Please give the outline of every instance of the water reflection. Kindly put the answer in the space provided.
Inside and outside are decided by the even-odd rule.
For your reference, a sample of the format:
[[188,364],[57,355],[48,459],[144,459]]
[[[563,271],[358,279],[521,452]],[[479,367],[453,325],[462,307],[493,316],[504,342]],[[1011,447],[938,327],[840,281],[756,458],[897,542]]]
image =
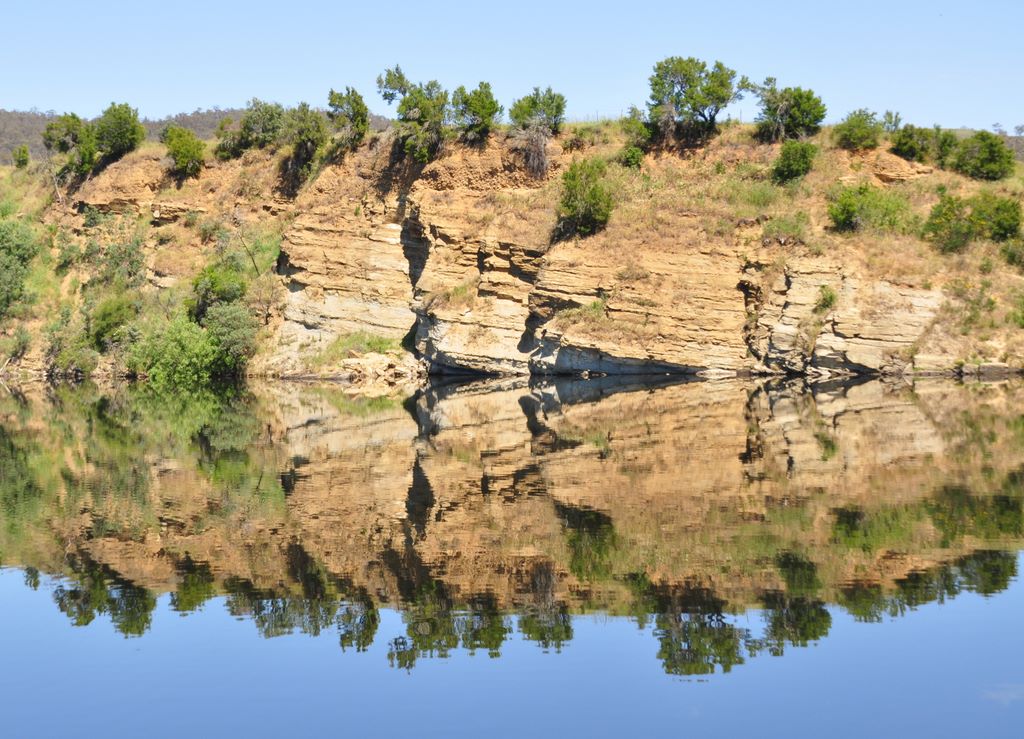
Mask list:
[[[139,637],[151,629],[160,594],[183,616],[213,606],[252,623],[263,637],[336,632],[341,650],[361,651],[386,642],[388,662],[400,670],[459,652],[497,657],[515,635],[555,654],[573,643],[575,615],[596,612],[632,619],[655,638],[657,659],[668,674],[694,676],[730,671],[761,654],[778,656],[828,637],[837,607],[869,623],[968,591],[990,596],[1006,589],[1015,575],[1024,526],[1024,385],[1011,383],[966,387],[940,381],[899,389],[878,382],[809,388],[793,383],[618,384],[605,380],[528,385],[517,381],[431,387],[412,398],[355,399],[338,388],[260,387],[238,394],[159,397],[144,388],[43,390],[0,396],[0,562],[23,570],[28,587],[50,586],[55,606],[77,627],[103,616],[124,636]],[[401,610],[401,633],[382,632],[381,608]]]

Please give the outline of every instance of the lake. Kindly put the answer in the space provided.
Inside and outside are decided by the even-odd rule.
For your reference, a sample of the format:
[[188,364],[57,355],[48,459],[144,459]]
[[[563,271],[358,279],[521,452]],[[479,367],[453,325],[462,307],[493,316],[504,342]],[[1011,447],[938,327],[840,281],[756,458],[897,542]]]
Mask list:
[[1024,716],[1024,590],[1020,582],[1024,544],[1024,382],[804,383],[795,380],[675,382],[663,378],[436,383],[409,397],[358,398],[339,387],[262,383],[234,393],[161,396],[144,387],[31,387],[0,391],[0,650],[7,668],[0,679],[3,736],[621,736],[625,735],[1018,736]]

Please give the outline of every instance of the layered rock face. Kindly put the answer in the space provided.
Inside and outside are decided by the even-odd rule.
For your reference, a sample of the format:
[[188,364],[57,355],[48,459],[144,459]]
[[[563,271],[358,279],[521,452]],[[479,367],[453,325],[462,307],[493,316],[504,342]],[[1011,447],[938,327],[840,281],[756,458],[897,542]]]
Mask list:
[[[946,300],[942,291],[877,278],[855,260],[761,240],[761,224],[739,223],[726,234],[716,232],[705,217],[680,208],[655,214],[656,224],[622,223],[595,238],[551,243],[559,171],[571,158],[551,144],[553,166],[547,180],[528,177],[505,142],[491,141],[485,148],[458,148],[419,171],[395,173],[385,151],[362,152],[324,173],[295,206],[300,214],[286,232],[283,248],[289,289],[276,354],[282,364],[290,353],[309,353],[340,334],[363,331],[395,339],[410,336],[435,372],[473,372],[497,374],[686,373],[710,376],[758,373],[830,375],[953,371],[959,362],[955,350],[939,347],[916,363],[913,355],[929,332]],[[879,156],[866,163],[880,183],[925,175],[925,168],[894,165],[892,155]]]

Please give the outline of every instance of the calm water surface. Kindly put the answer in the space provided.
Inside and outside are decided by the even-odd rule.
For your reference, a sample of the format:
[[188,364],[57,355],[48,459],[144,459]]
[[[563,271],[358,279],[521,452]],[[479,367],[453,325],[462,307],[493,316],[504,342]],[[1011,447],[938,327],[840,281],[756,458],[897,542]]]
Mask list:
[[663,385],[593,380],[550,384],[494,383],[433,387],[412,397],[357,399],[336,388],[262,386],[231,396],[161,397],[139,388],[0,391],[0,627],[2,737],[93,736],[591,735],[1020,736],[1024,719],[1024,590],[1019,581],[1024,535],[1024,385],[923,382],[913,387],[722,382]]

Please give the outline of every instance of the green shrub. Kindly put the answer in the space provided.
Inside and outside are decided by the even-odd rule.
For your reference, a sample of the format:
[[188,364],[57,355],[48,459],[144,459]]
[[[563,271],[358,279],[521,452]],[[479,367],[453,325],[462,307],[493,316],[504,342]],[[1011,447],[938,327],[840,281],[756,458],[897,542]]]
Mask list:
[[812,135],[818,132],[827,110],[821,99],[811,90],[798,87],[790,87],[778,89],[775,78],[767,78],[761,86],[748,85],[761,100],[761,109],[757,118],[756,136],[762,141],[773,142],[785,139],[795,139]]
[[1013,239],[1004,243],[1001,248],[1001,252],[1004,259],[1008,264],[1024,271],[1024,240],[1020,239]]
[[452,99],[455,123],[462,130],[467,141],[481,141],[487,137],[502,115],[503,108],[494,97],[490,84],[486,82],[481,82],[474,90],[467,92],[465,87],[461,86],[455,90]]
[[819,293],[819,297],[813,309],[815,313],[823,314],[831,310],[836,304],[838,297],[834,289],[827,285],[821,285]]
[[632,106],[625,117],[620,119],[619,123],[622,130],[626,137],[627,145],[645,150],[648,146],[652,135],[650,126],[643,113],[637,107]]
[[129,368],[138,375],[145,375],[156,387],[196,388],[209,384],[217,357],[217,348],[209,334],[201,327],[182,314],[170,321],[160,322],[150,326],[144,331],[139,341],[132,346],[128,359]]
[[212,264],[203,269],[193,280],[193,295],[187,302],[190,316],[197,322],[203,322],[207,311],[214,305],[220,303],[231,303],[239,300],[246,294],[246,281],[238,272],[223,264]]
[[614,206],[614,199],[611,188],[605,179],[606,165],[603,160],[595,158],[572,162],[563,175],[562,182],[563,188],[558,210],[557,236],[562,238],[574,235],[584,236],[595,233],[606,226]]
[[92,344],[97,350],[102,351],[108,349],[116,332],[127,323],[134,319],[138,311],[138,306],[133,296],[124,293],[108,297],[96,305],[92,310],[89,323],[89,333]]
[[833,136],[836,143],[841,148],[854,151],[877,148],[882,131],[882,124],[878,120],[876,114],[866,109],[859,109],[850,113],[841,123],[836,125],[833,130]]
[[[228,233],[227,229],[218,218],[212,217],[198,221],[197,226],[198,233],[200,240],[203,244],[218,242],[225,238]],[[186,215],[186,225],[191,219],[194,223],[195,220]],[[198,218],[198,213],[195,217]]]
[[907,124],[895,132],[892,137],[890,150],[895,154],[910,161],[924,162],[935,155],[936,134],[932,129],[922,128]]
[[1006,241],[1020,234],[1022,215],[1021,202],[1011,197],[1002,197],[983,190],[969,200],[971,210],[970,219],[972,228],[977,236],[995,241]]
[[31,345],[31,336],[27,328],[23,325],[18,325],[12,337],[3,343],[3,349],[0,349],[0,358],[15,360],[22,358],[28,351]]
[[160,139],[166,146],[172,162],[170,171],[173,175],[183,178],[198,176],[203,166],[205,145],[192,131],[176,125],[171,124],[162,131]]
[[959,142],[957,136],[951,131],[941,129],[938,125],[933,128],[935,144],[934,142],[935,162],[939,167],[945,169],[949,164]]
[[146,132],[138,117],[137,110],[132,108],[126,103],[117,104],[112,102],[96,122],[95,126],[96,140],[97,145],[106,157],[115,160],[136,149],[145,138]]
[[102,251],[98,279],[103,282],[128,287],[135,287],[141,284],[145,275],[145,259],[141,247],[142,243],[141,238],[137,237],[118,239],[107,245]]
[[558,134],[564,121],[566,99],[561,93],[555,93],[550,86],[543,91],[539,87],[535,87],[532,93],[514,101],[509,111],[510,120],[518,127],[525,130],[535,123],[542,124],[552,134]]
[[304,181],[309,175],[318,152],[327,141],[329,137],[326,119],[320,112],[313,109],[303,101],[297,107],[286,112],[281,134],[282,141],[292,146],[292,152],[287,161],[286,166],[289,176],[297,183]]
[[328,118],[335,129],[341,133],[343,143],[346,148],[355,149],[364,139],[369,129],[369,111],[362,96],[357,91],[350,87],[346,87],[344,93],[330,90],[328,100]]
[[648,105],[651,119],[656,122],[663,137],[673,134],[678,124],[698,130],[703,133],[712,132],[716,129],[717,116],[726,106],[742,97],[742,90],[735,85],[736,72],[717,61],[709,68],[704,61],[695,58],[670,57],[656,63],[650,78],[650,99]]
[[836,230],[841,231],[855,231],[865,229],[902,232],[909,230],[913,226],[909,205],[905,197],[866,184],[855,186],[847,186],[830,193],[830,200],[827,210]]
[[941,190],[939,202],[932,209],[929,216],[922,229],[922,237],[933,242],[944,253],[959,252],[969,244],[975,234],[969,215],[968,205],[965,200]]
[[786,141],[781,148],[779,156],[773,167],[772,174],[773,179],[779,183],[785,183],[804,176],[811,170],[817,151],[817,147],[811,143],[795,141]]
[[21,301],[25,294],[25,282],[28,272],[28,265],[38,251],[38,243],[32,230],[29,226],[19,221],[7,220],[0,220],[0,318],[4,317],[13,305]]
[[766,222],[763,228],[762,238],[785,244],[804,242],[809,221],[807,214],[801,211],[791,215],[778,216]]
[[48,340],[46,354],[50,368],[63,376],[88,376],[94,369],[98,361],[98,354],[93,348],[88,335],[83,329],[80,322],[74,318],[70,305],[66,304],[61,307],[59,318],[47,328],[46,332]]
[[952,169],[975,179],[998,180],[1009,176],[1014,170],[1015,165],[1013,152],[1004,142],[1001,137],[986,131],[978,131],[973,135],[959,142],[953,155],[951,165]]
[[240,301],[229,303],[217,303],[209,307],[204,318],[204,325],[212,342],[216,349],[216,353],[211,365],[211,373],[217,376],[236,376],[243,370],[247,362],[256,352],[257,323],[247,308]]
[[246,111],[242,116],[236,129],[231,127],[232,122],[229,118],[222,120],[217,132],[219,141],[215,151],[218,158],[228,159],[240,156],[245,151],[252,148],[267,148],[277,144],[285,123],[285,110],[280,104],[262,101],[254,97],[248,102]]
[[11,154],[13,165],[18,169],[24,169],[30,164],[30,154],[28,146],[23,144],[12,149]]
[[619,154],[619,161],[623,166],[634,169],[639,169],[642,165],[644,157],[644,153],[642,149],[636,146],[628,146]]

